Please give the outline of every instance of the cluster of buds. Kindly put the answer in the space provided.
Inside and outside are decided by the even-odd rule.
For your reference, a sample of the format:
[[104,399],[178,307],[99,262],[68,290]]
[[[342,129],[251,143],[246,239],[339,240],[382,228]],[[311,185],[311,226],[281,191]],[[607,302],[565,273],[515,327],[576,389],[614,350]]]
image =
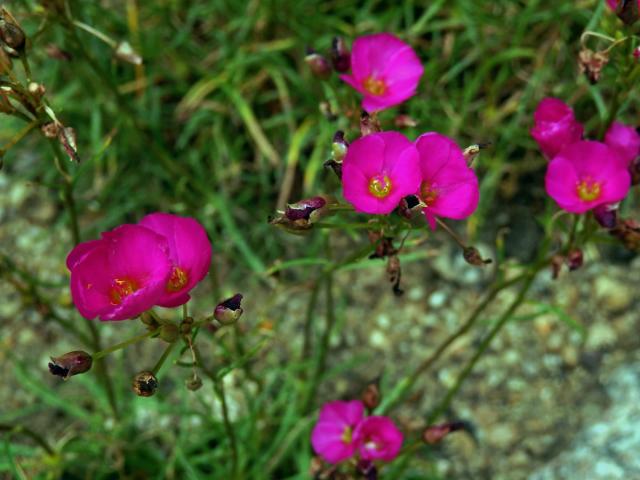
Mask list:
[[333,40],[330,55],[331,62],[324,56],[313,49],[309,48],[305,57],[305,61],[314,75],[321,79],[325,79],[329,78],[333,70],[340,73],[344,73],[349,71],[351,65],[350,52],[343,38],[336,36]]

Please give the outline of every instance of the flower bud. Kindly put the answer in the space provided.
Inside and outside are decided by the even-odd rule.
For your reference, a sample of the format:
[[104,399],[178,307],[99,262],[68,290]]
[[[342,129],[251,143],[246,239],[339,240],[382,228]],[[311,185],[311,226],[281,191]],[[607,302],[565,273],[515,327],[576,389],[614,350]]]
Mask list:
[[342,162],[347,153],[348,145],[344,137],[344,132],[340,130],[334,134],[332,145],[332,159],[338,162]]
[[343,38],[341,37],[335,37],[332,42],[331,57],[332,63],[334,68],[337,72],[344,73],[350,70],[351,65],[350,52]]
[[312,49],[308,49],[307,55],[305,57],[305,61],[308,66],[313,74],[318,78],[323,79],[327,79],[331,74],[332,70],[330,65],[326,58],[318,53]]
[[0,39],[5,45],[19,53],[24,49],[26,42],[26,37],[23,30],[13,16],[4,7],[0,7]]
[[192,391],[196,391],[200,389],[201,388],[203,384],[202,380],[199,376],[195,375],[194,376],[186,380],[185,384],[188,390]]
[[92,359],[91,355],[83,351],[73,351],[58,357],[51,357],[51,362],[47,365],[51,374],[62,377],[65,380],[74,375],[85,373],[92,367]]
[[317,196],[291,204],[288,204],[284,212],[277,217],[270,219],[270,223],[280,227],[292,233],[299,233],[304,232],[312,228],[313,223],[317,222],[320,218],[328,213],[328,198],[321,196]]
[[583,254],[582,250],[578,248],[573,248],[575,249],[570,250],[567,255],[565,259],[565,263],[566,263],[570,271],[578,270],[583,264]]
[[158,386],[158,381],[153,372],[149,371],[144,371],[139,373],[133,378],[132,387],[133,391],[139,396],[144,397],[149,397],[155,394],[157,390]]
[[640,17],[639,8],[637,0],[618,0],[616,11],[617,16],[627,25],[631,25],[635,23]]
[[425,429],[422,436],[424,442],[430,445],[438,444],[444,437],[453,432],[461,430],[472,430],[466,422],[458,421],[456,422],[451,422],[443,424],[430,426]]
[[486,265],[492,263],[492,259],[483,259],[478,249],[472,246],[468,246],[463,249],[463,256],[466,262],[472,265],[477,266],[481,266]]
[[607,229],[613,229],[617,224],[617,216],[618,204],[604,204],[606,205],[601,205],[593,209],[594,217],[600,226]]
[[600,79],[602,70],[609,61],[608,53],[604,51],[598,53],[587,48],[583,48],[579,53],[579,57],[578,58],[580,71],[586,75],[590,83],[593,84],[597,83]]
[[361,396],[361,400],[369,412],[373,411],[380,403],[381,397],[379,386],[379,378],[378,378],[367,385]]
[[223,325],[230,325],[236,323],[244,311],[241,307],[242,294],[238,293],[232,297],[223,301],[217,305],[214,311],[214,318]]
[[163,340],[168,343],[173,343],[178,337],[180,332],[177,326],[173,324],[163,324],[160,329],[159,337]]

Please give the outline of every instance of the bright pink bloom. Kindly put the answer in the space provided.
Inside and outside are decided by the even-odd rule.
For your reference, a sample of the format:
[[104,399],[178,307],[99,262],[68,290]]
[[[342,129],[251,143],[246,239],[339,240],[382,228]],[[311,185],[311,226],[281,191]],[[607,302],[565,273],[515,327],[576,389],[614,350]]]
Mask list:
[[351,56],[352,75],[343,75],[339,77],[365,96],[361,107],[368,112],[380,111],[403,102],[415,94],[420,79],[424,70],[417,55],[411,47],[393,35],[385,33],[359,37],[354,41]]
[[351,457],[357,448],[354,439],[354,431],[363,419],[364,406],[361,401],[355,401],[337,401],[326,403],[320,411],[319,419],[312,432],[311,441],[314,451],[326,461],[333,464],[338,463]]
[[422,134],[415,143],[419,153],[419,164],[421,172],[421,181],[418,193],[419,198],[426,206],[423,211],[432,229],[436,229],[436,217],[463,219],[471,215],[477,207],[479,199],[479,193],[478,180],[474,172],[467,164],[462,151],[453,140],[443,135],[433,132]]
[[552,158],[565,146],[578,141],[582,139],[583,131],[583,126],[575,118],[573,110],[567,105],[557,98],[547,97],[540,102],[534,114],[534,126],[530,132],[547,158]]
[[640,154],[640,135],[635,128],[626,125],[620,122],[613,122],[605,136],[605,143],[616,150],[628,164],[635,160]]
[[122,320],[132,318],[152,307],[163,293],[171,274],[171,262],[169,258],[169,247],[165,238],[141,226],[125,224],[109,232],[104,232],[101,239],[78,244],[67,257],[67,265],[71,273],[71,293],[75,305],[83,316],[88,319],[98,317],[102,320]]
[[403,436],[401,432],[389,418],[381,416],[372,416],[364,419],[357,427],[354,434],[354,441],[357,443],[361,458],[365,460],[376,460],[391,461],[397,456],[402,446]]
[[346,200],[353,205],[356,211],[372,214],[388,214],[395,208],[403,197],[414,194],[420,185],[420,172],[418,164],[418,152],[415,146],[408,139],[398,132],[380,132],[361,137],[351,144],[343,161],[342,172],[343,194]]
[[545,181],[547,193],[551,196],[562,209],[574,213],[582,213],[604,204],[616,203],[625,197],[630,187],[631,179],[626,163],[617,151],[603,143],[592,141],[580,141],[566,147],[556,156],[550,162],[547,169]]
[[207,274],[210,266],[211,258],[211,245],[205,230],[200,223],[191,218],[178,216],[165,213],[153,213],[143,218],[139,224],[166,238],[168,243],[169,251],[169,257],[173,265],[171,276],[166,284],[164,293],[156,303],[164,307],[175,307],[186,303],[190,298],[188,292],[198,284]]

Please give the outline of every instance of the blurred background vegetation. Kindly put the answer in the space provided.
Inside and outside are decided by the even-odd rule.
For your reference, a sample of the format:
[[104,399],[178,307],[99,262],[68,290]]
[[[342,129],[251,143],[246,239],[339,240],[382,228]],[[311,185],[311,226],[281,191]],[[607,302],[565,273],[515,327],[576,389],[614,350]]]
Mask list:
[[[241,290],[247,299],[240,329],[201,334],[202,348],[227,386],[236,439],[228,437],[212,384],[192,393],[183,386],[191,371],[165,365],[158,395],[149,399],[135,397],[128,387],[132,374],[153,364],[162,350],[157,340],[107,358],[117,412],[112,411],[106,389],[93,372],[62,384],[46,372],[47,357],[80,348],[91,333],[70,303],[64,258],[72,246],[62,180],[47,140],[35,130],[6,152],[0,174],[0,252],[2,256],[0,357],[4,370],[0,414],[0,475],[12,478],[232,478],[231,441],[237,443],[237,478],[307,478],[312,455],[308,440],[318,405],[341,396],[357,396],[363,385],[382,371],[363,368],[371,359],[366,339],[330,342],[329,352],[322,350],[325,321],[336,323],[338,339],[355,323],[366,329],[370,307],[380,294],[390,297],[381,262],[366,262],[346,267],[344,260],[368,242],[357,228],[336,235],[324,230],[294,238],[268,224],[267,219],[286,203],[322,193],[339,194],[339,181],[324,166],[335,130],[346,130],[348,140],[357,137],[359,113],[355,97],[336,76],[324,82],[314,78],[303,61],[307,46],[326,53],[337,34],[351,42],[357,35],[389,31],[411,43],[425,64],[425,74],[417,95],[407,103],[381,115],[383,127],[393,129],[395,114],[408,114],[418,125],[402,129],[409,139],[432,129],[457,139],[461,145],[492,142],[480,158],[481,206],[461,230],[466,237],[504,256],[530,261],[543,231],[535,218],[547,218],[555,211],[543,193],[544,160],[528,133],[536,104],[543,96],[555,95],[573,106],[590,134],[595,137],[619,91],[618,66],[629,50],[621,51],[594,86],[578,73],[576,60],[581,32],[592,29],[615,37],[621,25],[600,1],[500,0],[369,1],[211,0],[108,1],[15,0],[6,5],[26,30],[32,79],[45,86],[47,100],[62,123],[75,129],[80,163],[68,163],[83,240],[157,210],[191,216],[203,223],[212,239],[215,256],[209,281],[196,292],[192,312],[204,316],[224,297]],[[404,276],[407,283],[419,283],[439,249],[423,247],[426,229],[411,236],[414,248],[402,261],[417,266]],[[137,321],[96,324],[105,346],[136,335],[143,328]],[[418,451],[403,478],[440,478],[430,450]],[[398,373],[421,361],[412,354],[386,359],[384,383],[393,386]],[[3,115],[0,144],[7,144],[26,124]],[[622,98],[621,119],[638,120],[637,90]],[[144,61],[135,66],[114,54],[120,42],[127,42]],[[485,284],[482,276],[456,291],[475,298]],[[416,347],[418,353],[434,346],[426,336],[407,337],[401,340]],[[387,305],[393,322],[403,322],[403,302],[390,299]],[[305,318],[317,343],[301,357]],[[81,337],[73,337],[58,318],[77,324]],[[328,267],[334,274],[335,293],[320,269]],[[381,285],[358,283],[365,272]],[[510,225],[503,243],[496,243],[497,232]],[[328,368],[317,368],[322,356],[328,357]],[[405,423],[404,431],[416,433],[418,428]],[[14,70],[23,78],[20,64],[14,61]],[[348,372],[359,364],[360,377]],[[360,309],[345,313],[354,302]]]

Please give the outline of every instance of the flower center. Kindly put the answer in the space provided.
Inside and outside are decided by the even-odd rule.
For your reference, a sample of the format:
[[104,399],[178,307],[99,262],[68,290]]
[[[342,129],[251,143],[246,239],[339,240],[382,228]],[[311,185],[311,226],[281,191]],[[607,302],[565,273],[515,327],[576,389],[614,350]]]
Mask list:
[[372,76],[368,76],[363,82],[363,86],[365,90],[369,93],[374,96],[380,96],[385,94],[387,90],[387,86],[385,82]]
[[341,437],[342,442],[346,444],[350,444],[352,441],[352,437],[353,431],[351,427],[347,426],[344,431]]
[[137,282],[130,278],[125,277],[123,278],[118,278],[114,279],[111,287],[109,293],[110,300],[112,305],[117,305],[121,304],[125,297],[129,296],[139,289]]
[[582,180],[578,183],[576,188],[579,198],[584,201],[588,202],[596,200],[600,197],[601,193],[601,185],[599,182],[591,180],[590,177]]
[[380,446],[380,445],[372,439],[370,438],[368,438],[364,443],[364,447],[369,450],[378,450]]
[[426,181],[421,183],[420,190],[420,197],[423,203],[428,207],[432,207],[435,203],[438,197],[438,191],[428,182]]
[[168,281],[166,287],[166,291],[171,292],[177,292],[184,288],[188,281],[188,276],[187,272],[179,267],[174,267],[171,273],[170,279]]
[[388,176],[384,175],[376,175],[370,179],[369,184],[369,192],[374,196],[378,198],[384,198],[389,195],[391,191],[392,185],[391,181]]

